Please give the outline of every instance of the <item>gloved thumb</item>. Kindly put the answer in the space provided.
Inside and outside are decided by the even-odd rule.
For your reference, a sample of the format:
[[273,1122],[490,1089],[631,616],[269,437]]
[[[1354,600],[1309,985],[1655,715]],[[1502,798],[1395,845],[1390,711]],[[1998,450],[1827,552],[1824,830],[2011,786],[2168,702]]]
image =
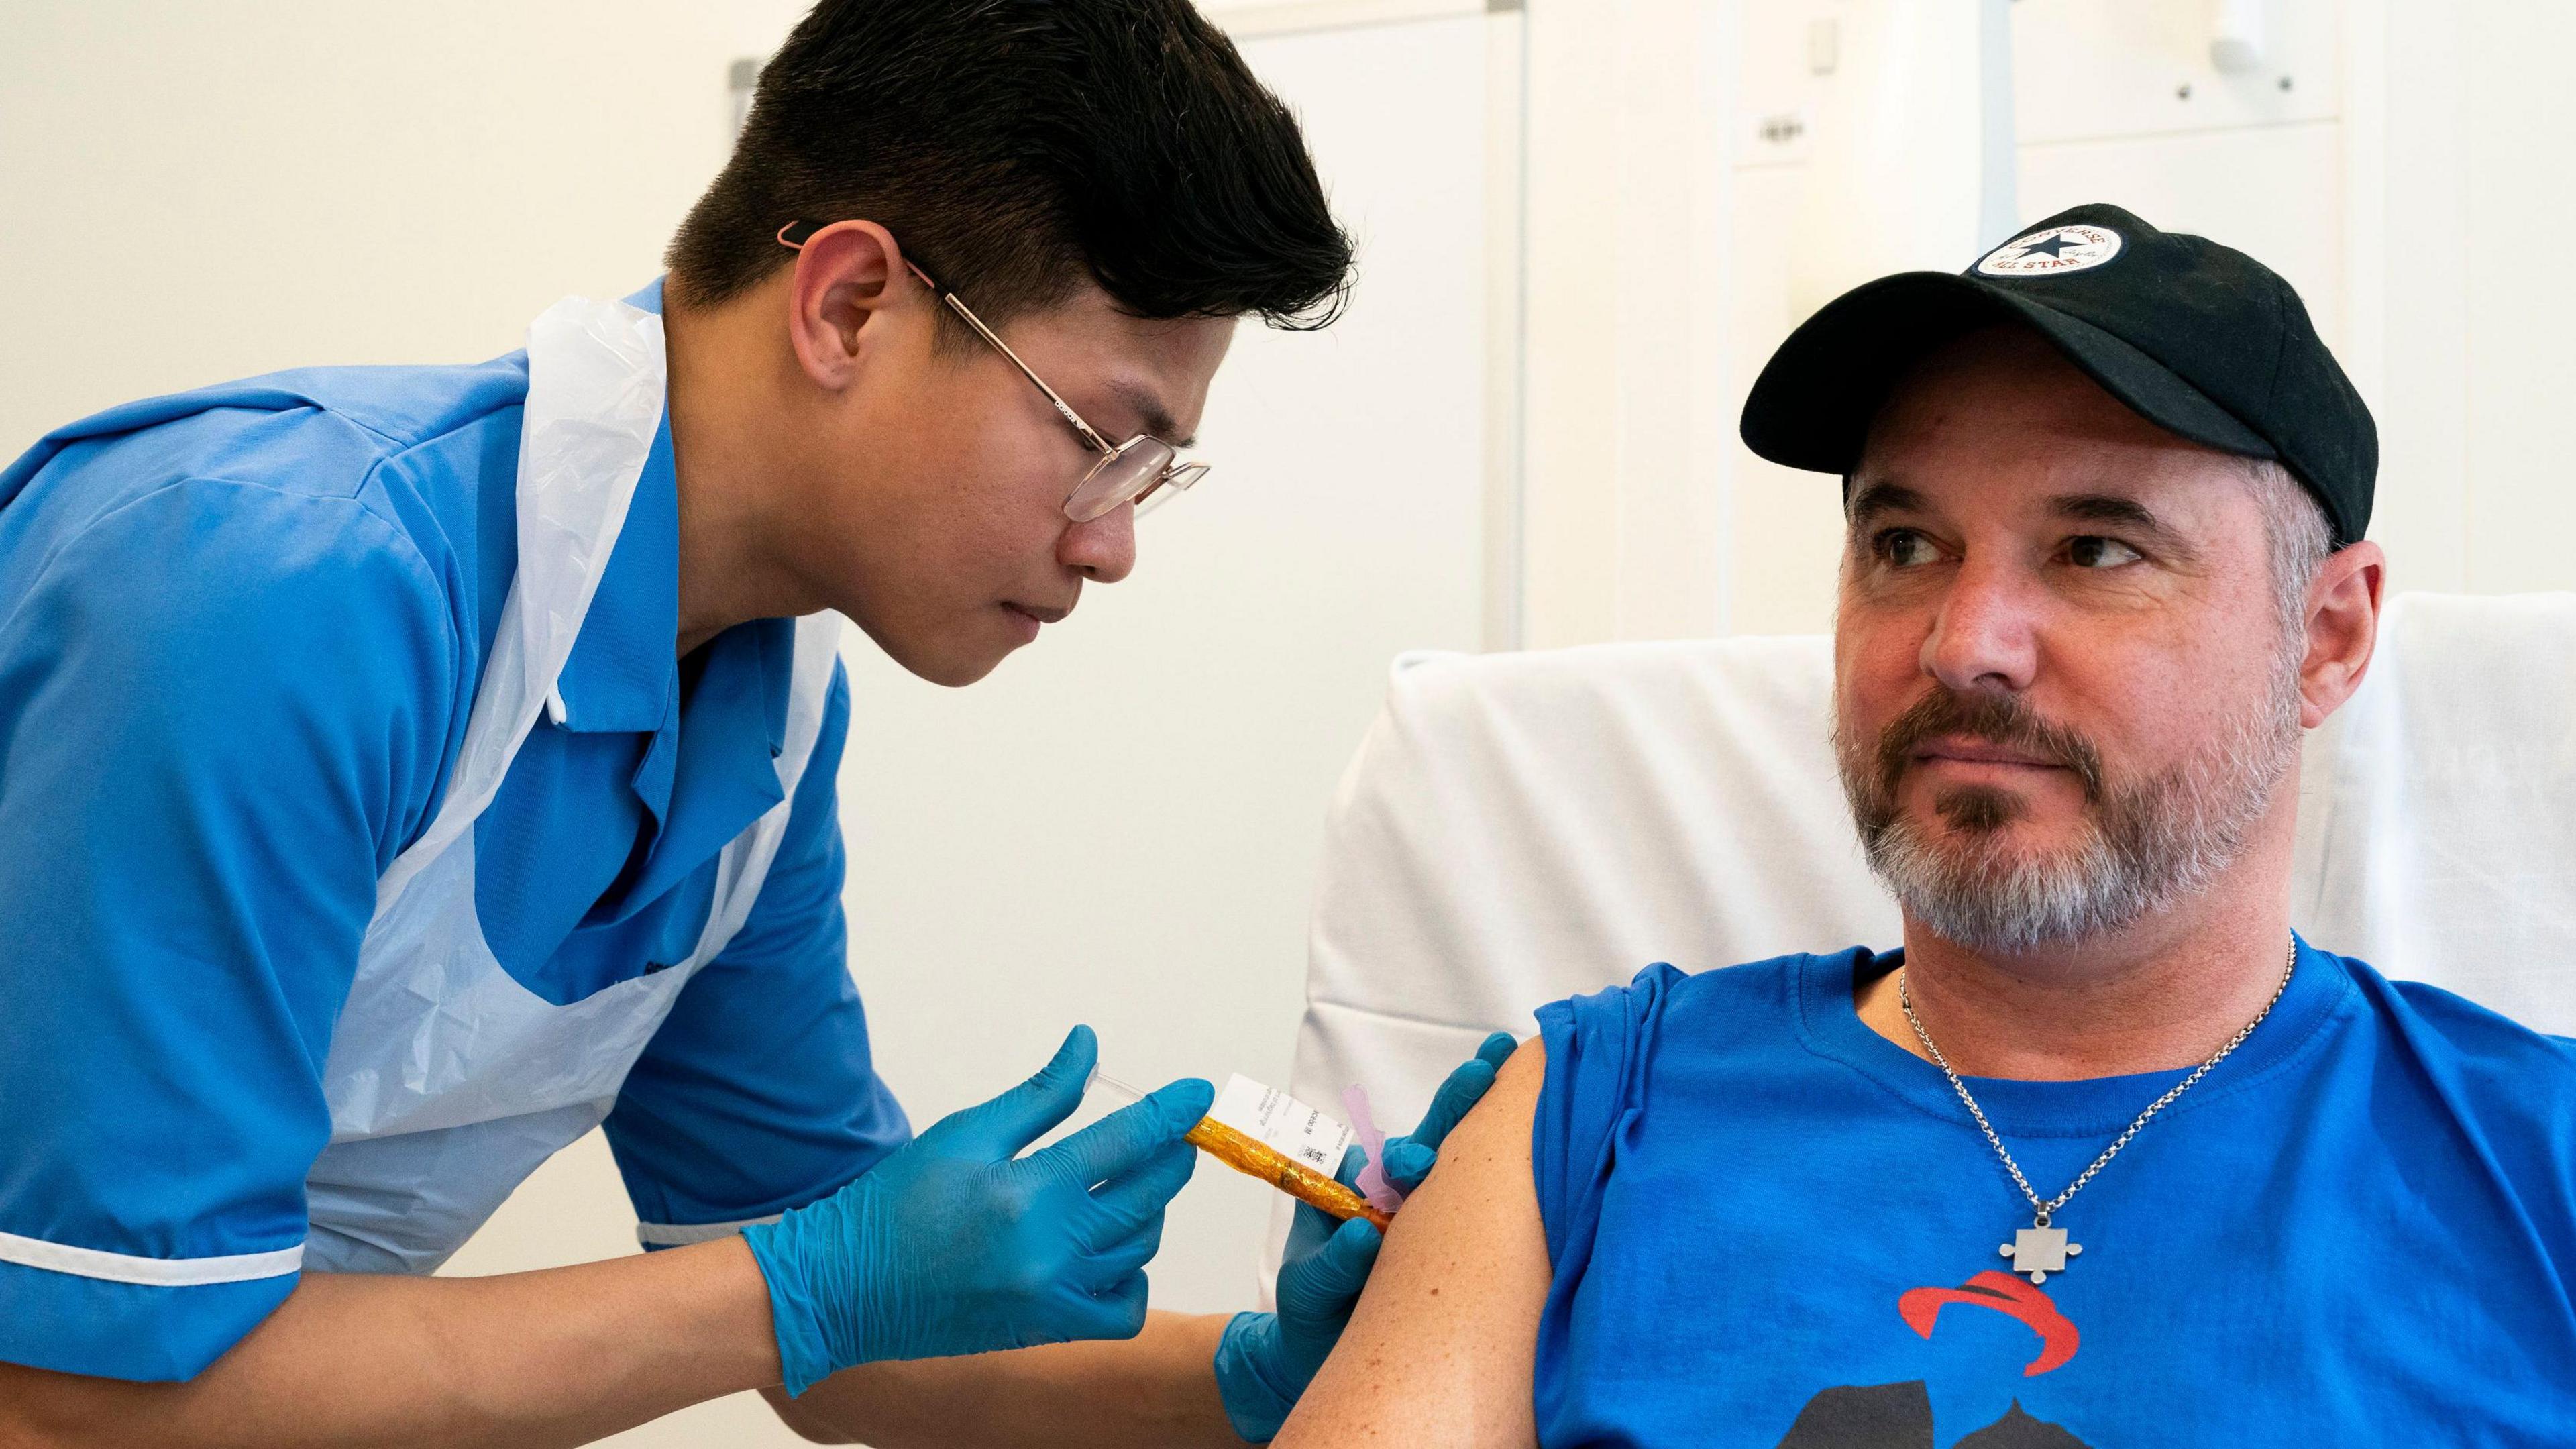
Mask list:
[[1385,1146],[1385,1156],[1382,1168],[1384,1175],[1401,1190],[1408,1193],[1419,1188],[1436,1164],[1436,1153],[1434,1149],[1408,1138],[1389,1139]]
[[984,1103],[965,1109],[949,1119],[951,1135],[973,1152],[989,1160],[1010,1159],[1067,1118],[1080,1106],[1086,1085],[1098,1060],[1097,1036],[1088,1025],[1076,1025],[1047,1064],[1021,1084]]
[[1202,1079],[1182,1079],[1154,1092],[1138,1103],[1125,1107],[1032,1157],[1031,1161],[1045,1164],[1086,1188],[1123,1175],[1176,1142],[1204,1116],[1212,1105],[1213,1088]]

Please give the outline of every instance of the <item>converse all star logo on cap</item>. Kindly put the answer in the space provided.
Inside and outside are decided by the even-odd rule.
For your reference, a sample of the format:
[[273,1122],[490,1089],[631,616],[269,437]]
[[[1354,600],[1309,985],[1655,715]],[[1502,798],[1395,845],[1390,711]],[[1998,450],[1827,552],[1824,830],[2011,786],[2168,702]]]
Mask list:
[[2024,236],[1995,249],[1978,263],[1975,270],[1988,275],[2017,276],[2060,274],[2097,267],[2113,259],[2122,250],[2121,234],[2102,226],[2081,224],[2050,227]]

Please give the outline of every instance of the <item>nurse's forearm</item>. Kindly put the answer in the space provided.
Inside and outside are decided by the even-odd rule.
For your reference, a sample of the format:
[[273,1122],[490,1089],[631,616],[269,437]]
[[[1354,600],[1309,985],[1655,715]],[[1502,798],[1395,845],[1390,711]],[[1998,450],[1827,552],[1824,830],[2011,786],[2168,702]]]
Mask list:
[[216,1363],[187,1383],[143,1384],[0,1365],[0,1445],[299,1446],[401,1444],[548,1446],[582,1444],[703,1400],[781,1381],[766,1287],[748,1248],[733,1240],[546,1271],[478,1278],[425,1278],[308,1274],[281,1307]]
[[1133,1341],[1077,1343],[959,1358],[865,1365],[833,1375],[792,1401],[776,1388],[766,1391],[783,1418],[802,1434],[829,1442],[863,1442],[877,1449],[1131,1449],[1140,1443],[1175,1449],[1243,1445],[1226,1420],[1213,1375],[1213,1356],[1229,1315],[1195,1316],[1157,1312]]

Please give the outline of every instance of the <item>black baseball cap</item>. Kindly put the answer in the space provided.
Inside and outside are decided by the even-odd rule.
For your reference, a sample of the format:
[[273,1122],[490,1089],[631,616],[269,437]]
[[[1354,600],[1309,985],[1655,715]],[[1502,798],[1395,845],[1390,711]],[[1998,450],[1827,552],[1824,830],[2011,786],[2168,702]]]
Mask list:
[[1961,334],[2000,321],[2028,325],[2124,405],[2176,435],[2230,454],[2279,461],[2324,507],[2337,548],[2363,537],[2371,511],[2378,458],[2376,427],[2368,409],[2319,337],[2298,295],[2280,276],[2245,254],[2196,235],[2162,232],[2117,206],[2090,203],[2050,216],[1957,274],[1911,271],[1864,284],[1827,305],[1793,332],[1767,363],[1748,396],[1741,422],[1742,438],[1756,454],[1787,466],[1848,475],[1858,463],[1869,427],[1893,388],[1914,365]]

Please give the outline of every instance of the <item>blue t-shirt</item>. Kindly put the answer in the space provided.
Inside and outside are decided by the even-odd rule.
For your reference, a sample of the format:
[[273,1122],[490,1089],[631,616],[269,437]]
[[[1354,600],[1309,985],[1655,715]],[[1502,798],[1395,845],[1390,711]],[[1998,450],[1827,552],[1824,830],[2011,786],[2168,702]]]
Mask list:
[[[320,1079],[384,869],[437,812],[516,565],[515,485],[526,359],[516,353],[478,367],[309,369],[128,405],[56,432],[0,475],[0,1361],[137,1380],[191,1377],[285,1298],[293,1273],[175,1287],[149,1281],[155,1262],[278,1253],[306,1241],[305,1175],[331,1132]],[[515,981],[548,1002],[567,1003],[689,956],[710,913],[719,850],[778,801],[793,621],[763,620],[726,631],[683,667],[676,657],[677,505],[667,417],[557,690],[475,830],[477,915],[488,945]],[[627,1080],[605,1128],[649,1241],[674,1242],[816,1199],[858,1175],[909,1135],[904,1116],[873,1071],[864,1016],[846,967],[835,778],[849,716],[847,681],[838,675],[777,856],[744,929],[690,981]]]
[[[2461,999],[2304,946],[2276,1010],[2235,1053],[2145,1128],[2055,1219],[2085,1251],[2035,1288],[1998,1253],[2031,1214],[1939,1069],[1874,1033],[1855,1013],[1854,984],[1901,964],[1901,955],[1796,956],[1690,976],[1657,964],[1627,987],[1547,1005],[1538,1015],[1549,1057],[1533,1133],[1533,1173],[1554,1273],[1538,1339],[1534,1390],[1541,1445],[1973,1448],[2576,1443],[2576,1042],[2539,1035]],[[2067,1082],[1971,1080],[1972,1091],[2042,1197],[2052,1197],[2182,1072]]]

